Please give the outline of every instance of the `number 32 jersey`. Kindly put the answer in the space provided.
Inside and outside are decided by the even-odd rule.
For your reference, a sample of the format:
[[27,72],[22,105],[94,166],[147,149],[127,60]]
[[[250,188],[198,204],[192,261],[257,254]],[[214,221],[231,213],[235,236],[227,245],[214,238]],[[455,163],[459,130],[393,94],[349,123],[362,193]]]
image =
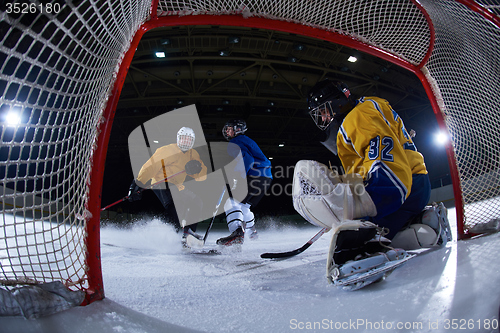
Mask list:
[[411,189],[413,174],[427,174],[423,156],[417,150],[401,119],[386,100],[376,97],[363,97],[357,101],[357,104],[344,119],[337,135],[337,142],[338,154],[346,173],[359,173],[367,183],[374,178],[384,178],[383,183],[391,187],[395,186],[400,193],[402,203],[408,196]]

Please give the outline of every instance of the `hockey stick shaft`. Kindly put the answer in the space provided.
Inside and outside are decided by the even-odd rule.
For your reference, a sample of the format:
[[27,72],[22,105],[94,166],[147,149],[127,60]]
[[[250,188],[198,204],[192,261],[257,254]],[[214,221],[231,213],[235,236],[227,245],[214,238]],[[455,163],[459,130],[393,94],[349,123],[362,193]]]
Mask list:
[[217,204],[211,221],[208,226],[204,236],[203,239],[199,239],[194,236],[190,234],[188,234],[187,239],[186,241],[189,246],[194,247],[203,247],[205,243],[209,233],[212,227],[220,205],[226,191],[226,184],[223,189],[222,193]]
[[331,229],[329,228],[323,228],[301,247],[292,251],[275,253],[267,253],[261,254],[261,258],[271,259],[284,258],[294,256],[303,252],[308,248],[316,241],[325,233]]
[[[169,179],[185,172],[185,170],[182,170],[157,182],[154,183],[149,186],[138,191],[138,193],[140,193],[146,190],[151,188],[156,185],[161,184],[159,183],[165,182]],[[102,208],[101,207],[101,211],[103,211],[111,207],[115,206],[115,205],[124,201],[128,200],[129,196],[128,195],[117,201]]]
[[220,205],[224,196],[226,190],[226,186],[224,186],[222,193],[217,204],[211,221],[205,233],[205,235],[203,239],[204,244],[212,227],[216,216]]

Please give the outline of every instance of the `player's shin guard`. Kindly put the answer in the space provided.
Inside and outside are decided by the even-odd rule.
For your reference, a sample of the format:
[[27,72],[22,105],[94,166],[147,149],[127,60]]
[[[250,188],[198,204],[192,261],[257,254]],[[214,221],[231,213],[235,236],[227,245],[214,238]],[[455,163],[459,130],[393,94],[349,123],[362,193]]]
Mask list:
[[293,205],[297,212],[308,221],[313,224],[325,228],[334,228],[344,220],[348,220],[368,216],[375,216],[377,212],[374,204],[369,194],[365,191],[361,177],[354,175],[348,177],[340,176],[329,169],[325,165],[315,161],[303,160],[297,163],[294,170],[293,187]]
[[226,215],[226,219],[230,233],[232,233],[239,227],[244,228],[244,218],[242,210],[241,203],[238,202],[231,198],[230,198],[225,202],[224,208]]
[[251,205],[247,203],[243,204],[241,204],[241,207],[244,221],[245,229],[245,234],[247,234],[249,239],[254,240],[258,239],[258,233],[255,226],[255,217],[253,213],[250,209]]

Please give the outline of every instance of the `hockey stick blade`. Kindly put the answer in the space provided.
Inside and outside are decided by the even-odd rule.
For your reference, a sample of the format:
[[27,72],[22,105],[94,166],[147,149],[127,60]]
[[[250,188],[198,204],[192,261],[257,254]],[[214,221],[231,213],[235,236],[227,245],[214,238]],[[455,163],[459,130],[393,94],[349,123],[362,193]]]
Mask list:
[[268,259],[274,259],[291,257],[301,253],[307,249],[312,243],[305,243],[301,248],[294,250],[286,252],[274,253],[265,253],[261,254],[261,258]]
[[290,251],[286,252],[274,253],[265,253],[261,254],[261,258],[268,259],[273,259],[286,258],[294,256],[299,254],[303,252],[308,248],[318,239],[325,233],[331,229],[328,228],[323,228],[307,242],[301,247],[297,249]]

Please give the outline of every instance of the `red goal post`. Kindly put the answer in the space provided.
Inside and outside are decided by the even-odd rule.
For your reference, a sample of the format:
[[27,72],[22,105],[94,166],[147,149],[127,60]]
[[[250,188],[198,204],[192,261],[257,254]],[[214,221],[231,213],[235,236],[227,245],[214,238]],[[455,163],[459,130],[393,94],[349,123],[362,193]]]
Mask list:
[[[230,1],[226,0],[201,1],[131,0],[106,3],[90,0],[76,5],[64,4],[59,13],[7,13],[8,8],[2,6],[0,31],[5,32],[0,44],[0,88],[2,92],[0,111],[6,113],[8,108],[18,108],[26,118],[11,128],[4,127],[1,138],[3,153],[0,160],[4,230],[0,235],[0,280],[5,284],[46,282],[60,279],[69,287],[87,291],[87,303],[104,297],[101,269],[99,232],[102,182],[108,143],[116,107],[125,78],[139,41],[146,32],[162,26],[197,25],[219,25],[251,27],[293,33],[351,47],[378,57],[413,72],[420,80],[427,93],[440,127],[449,133],[451,141],[446,149],[453,183],[459,238],[471,237],[473,226],[500,218],[500,207],[492,199],[500,194],[500,163],[496,138],[500,136],[498,92],[500,88],[500,29],[498,8],[488,5],[489,1],[448,0],[394,1],[387,2],[279,0]],[[52,246],[45,243],[47,233],[62,235]],[[6,219],[6,215],[14,215],[13,222]],[[44,239],[43,246],[36,245],[40,238]],[[56,166],[65,166],[61,172]]]

